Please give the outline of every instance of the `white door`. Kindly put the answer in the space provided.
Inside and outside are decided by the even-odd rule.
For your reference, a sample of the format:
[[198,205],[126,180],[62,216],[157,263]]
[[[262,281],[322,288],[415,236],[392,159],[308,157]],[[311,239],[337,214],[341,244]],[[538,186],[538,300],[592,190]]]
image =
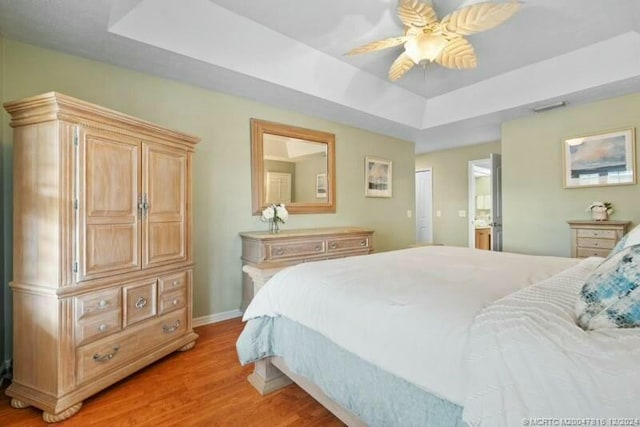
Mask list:
[[416,191],[416,243],[432,243],[433,241],[432,202],[432,169],[421,170],[416,172],[416,183],[415,187]]
[[266,191],[266,202],[275,204],[279,203],[283,203],[287,204],[291,202],[291,174],[278,172],[267,172]]
[[501,155],[497,154],[490,154],[491,166],[491,191],[492,195],[491,200],[492,204],[491,208],[492,210],[491,237],[491,251],[502,251],[503,230],[502,223],[502,204],[501,181]]

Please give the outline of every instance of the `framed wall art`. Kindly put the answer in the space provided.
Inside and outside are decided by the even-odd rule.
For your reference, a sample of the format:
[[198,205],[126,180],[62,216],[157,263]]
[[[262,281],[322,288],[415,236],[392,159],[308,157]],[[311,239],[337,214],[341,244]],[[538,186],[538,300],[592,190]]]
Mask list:
[[392,197],[392,163],[391,161],[369,156],[365,156],[365,197]]
[[564,182],[565,188],[573,188],[599,186],[636,184],[635,151],[635,135],[634,128],[630,128],[593,135],[572,138],[564,140]]

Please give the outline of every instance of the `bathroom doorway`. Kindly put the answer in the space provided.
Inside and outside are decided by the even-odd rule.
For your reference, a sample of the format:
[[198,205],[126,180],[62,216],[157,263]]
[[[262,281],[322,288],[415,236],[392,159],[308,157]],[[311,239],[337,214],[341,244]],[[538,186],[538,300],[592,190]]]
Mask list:
[[489,158],[469,161],[469,247],[487,250],[502,251],[502,205],[501,182],[501,157],[497,154],[491,154]]

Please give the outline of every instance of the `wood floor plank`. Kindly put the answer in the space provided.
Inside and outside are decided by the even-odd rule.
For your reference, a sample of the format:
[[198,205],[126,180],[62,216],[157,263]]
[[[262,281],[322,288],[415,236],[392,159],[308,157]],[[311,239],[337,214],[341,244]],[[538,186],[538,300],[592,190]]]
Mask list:
[[[194,329],[200,336],[194,349],[181,353],[174,353],[86,400],[81,410],[72,418],[54,425],[59,427],[88,426],[191,426],[214,427],[285,427],[296,426],[323,427],[344,426],[341,422],[294,383],[267,396],[262,396],[247,382],[246,377],[251,373],[253,366],[240,367],[235,348],[235,343],[244,325],[239,318]],[[10,400],[1,389],[0,404],[0,427],[39,427],[47,425],[41,418],[41,411],[32,408],[14,409],[10,407]]]

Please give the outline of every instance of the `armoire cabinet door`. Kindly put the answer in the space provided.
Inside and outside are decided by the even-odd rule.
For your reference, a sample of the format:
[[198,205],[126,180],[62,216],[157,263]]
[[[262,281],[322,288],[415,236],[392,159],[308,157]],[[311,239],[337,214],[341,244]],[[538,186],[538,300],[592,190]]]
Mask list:
[[143,192],[146,197],[148,205],[145,210],[142,233],[143,251],[143,268],[170,262],[178,262],[187,260],[186,241],[187,223],[186,219],[187,175],[187,157],[185,151],[162,146],[156,146],[143,143]]
[[140,248],[140,233],[138,217],[138,196],[140,192],[140,142],[120,135],[92,130],[87,130],[81,135],[78,150],[78,201],[79,209],[78,220],[79,224],[78,243],[78,282],[96,277],[141,269]]

